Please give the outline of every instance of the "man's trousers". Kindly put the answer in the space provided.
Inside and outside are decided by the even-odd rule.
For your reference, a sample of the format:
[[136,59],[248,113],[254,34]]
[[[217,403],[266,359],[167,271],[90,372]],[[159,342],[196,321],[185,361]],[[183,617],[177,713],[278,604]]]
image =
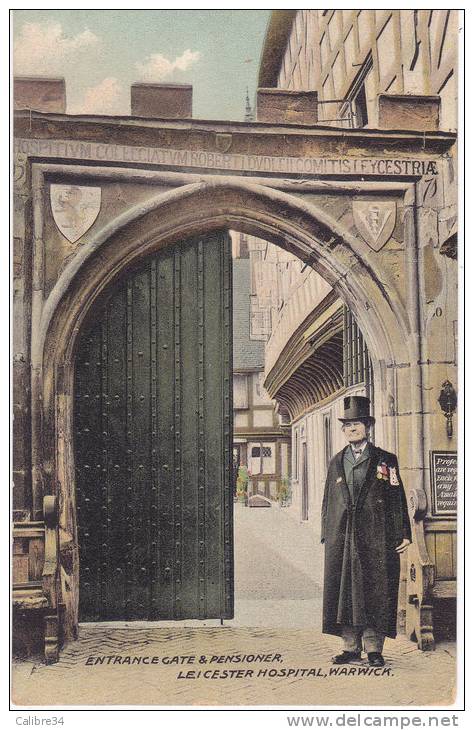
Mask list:
[[385,635],[372,628],[366,628],[347,626],[342,627],[341,635],[343,642],[343,649],[346,651],[357,652],[363,649],[368,653],[377,652],[382,654],[385,639]]

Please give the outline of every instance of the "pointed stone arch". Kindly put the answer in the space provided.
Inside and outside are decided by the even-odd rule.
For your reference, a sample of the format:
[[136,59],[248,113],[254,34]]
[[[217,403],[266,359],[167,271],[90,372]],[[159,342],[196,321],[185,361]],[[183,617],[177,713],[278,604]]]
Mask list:
[[[147,203],[134,206],[108,224],[77,255],[65,269],[48,297],[42,312],[40,329],[36,338],[36,356],[46,343],[60,331],[66,333],[73,320],[81,321],[80,313],[91,306],[96,297],[120,272],[140,258],[180,238],[222,228],[232,228],[270,241],[293,253],[317,270],[354,311],[374,354],[393,355],[406,345],[409,327],[406,311],[393,288],[390,292],[360,253],[360,246],[353,235],[325,212],[299,197],[261,185],[219,178],[188,185],[153,197]],[[377,311],[371,305],[372,294],[382,295]],[[64,313],[66,301],[68,313]]]
[[[87,244],[82,248],[64,270],[45,302],[33,334],[32,350],[33,474],[37,505],[43,493],[60,495],[61,550],[68,558],[69,572],[63,572],[63,599],[66,605],[65,633],[71,637],[77,624],[77,546],[74,495],[74,458],[72,442],[72,400],[75,347],[83,322],[91,313],[98,298],[115,280],[148,255],[181,239],[225,228],[244,232],[269,241],[293,253],[315,269],[327,281],[354,312],[372,356],[379,394],[377,415],[388,414],[388,397],[396,397],[396,365],[417,362],[406,311],[395,291],[387,287],[361,252],[360,245],[351,232],[315,205],[297,196],[259,184],[216,177],[158,194],[146,202],[132,207],[109,223]],[[382,444],[389,448],[395,447],[392,417],[382,436]]]

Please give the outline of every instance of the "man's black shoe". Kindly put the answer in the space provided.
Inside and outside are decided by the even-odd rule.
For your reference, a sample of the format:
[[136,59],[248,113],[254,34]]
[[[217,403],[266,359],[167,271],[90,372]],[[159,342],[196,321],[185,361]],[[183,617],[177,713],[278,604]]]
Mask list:
[[343,664],[348,663],[352,661],[361,659],[361,651],[344,651],[339,654],[332,657],[332,664]]
[[377,667],[381,667],[385,665],[385,662],[383,657],[381,653],[377,652],[370,652],[368,653],[368,657],[369,665],[372,666]]

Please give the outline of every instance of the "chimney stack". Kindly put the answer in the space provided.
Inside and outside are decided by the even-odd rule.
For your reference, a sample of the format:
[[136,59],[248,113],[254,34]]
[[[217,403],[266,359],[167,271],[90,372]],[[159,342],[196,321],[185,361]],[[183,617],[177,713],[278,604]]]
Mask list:
[[314,90],[303,91],[274,88],[257,88],[257,106],[256,111],[257,121],[278,124],[300,124],[315,125],[318,120],[318,93]]
[[192,118],[192,95],[193,89],[192,85],[184,84],[138,83],[134,83],[131,87],[131,115],[139,117],[176,119],[187,119]]
[[425,131],[435,131],[439,130],[440,96],[380,94],[378,98],[378,110],[379,118],[378,125],[379,129]]
[[59,113],[64,114],[66,111],[66,87],[64,78],[55,78],[36,76],[19,76],[14,78],[14,110],[27,109],[42,112]]

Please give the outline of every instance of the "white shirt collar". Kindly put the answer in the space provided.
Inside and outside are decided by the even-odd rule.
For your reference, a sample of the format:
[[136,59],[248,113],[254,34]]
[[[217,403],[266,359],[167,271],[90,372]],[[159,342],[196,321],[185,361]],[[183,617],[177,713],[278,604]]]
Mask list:
[[[359,457],[365,449],[367,445],[368,441],[366,440],[364,440],[357,448],[357,451],[360,452]],[[356,449],[352,443],[351,446],[353,453],[356,451]]]

